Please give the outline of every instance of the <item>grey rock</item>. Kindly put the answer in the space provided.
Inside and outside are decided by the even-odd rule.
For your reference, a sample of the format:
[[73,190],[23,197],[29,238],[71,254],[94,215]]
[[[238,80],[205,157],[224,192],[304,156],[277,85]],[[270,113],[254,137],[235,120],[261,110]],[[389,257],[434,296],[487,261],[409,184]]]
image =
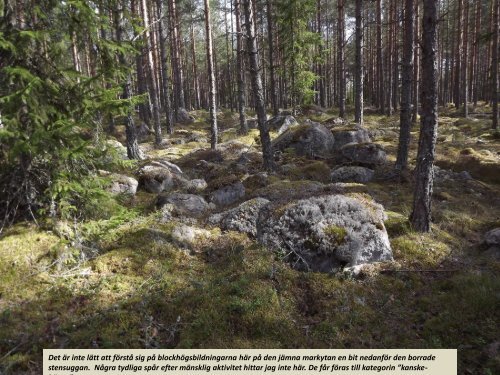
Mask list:
[[199,217],[203,215],[209,210],[209,206],[203,197],[197,195],[177,193],[169,194],[162,193],[158,196],[156,202],[156,207],[164,210],[164,214],[174,216]]
[[123,160],[127,160],[128,159],[127,148],[121,143],[117,140],[113,139],[108,139],[106,142],[107,148],[109,149],[121,159]]
[[176,121],[176,122],[186,124],[190,124],[194,122],[195,120],[195,118],[191,115],[189,114],[185,108],[180,108],[177,110]]
[[186,190],[192,193],[200,192],[204,191],[207,187],[207,182],[203,179],[195,179],[187,181],[185,186]]
[[373,143],[351,143],[343,146],[340,151],[343,157],[346,161],[363,165],[368,166],[382,165],[387,162],[387,157],[386,153],[384,149],[381,145]]
[[138,185],[138,181],[131,177],[125,175],[113,173],[106,171],[100,170],[98,175],[105,177],[110,180],[110,184],[107,188],[108,191],[113,194],[122,194],[135,195],[137,190]]
[[184,246],[190,248],[194,245],[201,240],[211,238],[212,236],[211,232],[207,230],[190,226],[184,224],[176,225],[172,231],[172,239],[179,245]]
[[182,170],[176,165],[167,161],[152,161],[142,167],[141,167],[137,173],[139,181],[139,186],[148,192],[153,193],[158,193],[172,188],[176,186],[180,186],[184,184],[184,179],[182,176]]
[[136,134],[139,141],[140,142],[144,142],[149,136],[150,135],[154,133],[147,125],[146,123],[142,122],[141,123],[136,129]]
[[233,184],[225,186],[211,193],[210,198],[211,202],[218,206],[225,206],[233,204],[245,196],[245,188],[241,181]]
[[241,204],[237,207],[221,213],[210,216],[209,223],[213,225],[218,225],[221,229],[228,230],[233,230],[246,233],[256,237],[257,231],[256,224],[260,210],[271,201],[263,198],[255,198]]
[[494,246],[500,246],[500,227],[491,230],[486,233],[484,237],[484,241],[487,245]]
[[469,172],[467,171],[455,172],[451,170],[441,168],[435,165],[434,166],[433,168],[435,181],[438,183],[441,183],[452,180],[465,181],[471,180],[473,179]]
[[274,131],[278,130],[278,133],[281,134],[290,128],[299,125],[297,121],[293,116],[289,115],[279,115],[274,117],[273,117],[267,121],[267,124],[270,130],[274,130]]
[[332,133],[335,141],[334,146],[334,150],[340,150],[344,146],[348,144],[355,143],[367,143],[371,142],[371,138],[369,132],[364,128],[358,126],[351,130],[333,130]]
[[388,236],[383,223],[386,217],[382,206],[366,198],[340,195],[329,195],[290,202],[277,210],[271,205],[266,206],[261,210],[257,223],[257,239],[264,245],[285,255],[285,259],[298,269],[325,272],[331,272],[332,270],[369,263],[392,260],[392,252]]
[[356,166],[343,166],[345,167],[340,167],[334,170],[331,175],[332,182],[349,182],[366,183],[372,180],[374,175],[374,171],[370,169],[364,167]]
[[294,149],[297,155],[312,158],[317,156],[322,157],[326,157],[330,156],[333,150],[334,142],[334,138],[330,130],[318,123],[311,122],[311,123],[290,128],[275,139],[272,143],[275,150],[282,151],[287,148],[291,148]]

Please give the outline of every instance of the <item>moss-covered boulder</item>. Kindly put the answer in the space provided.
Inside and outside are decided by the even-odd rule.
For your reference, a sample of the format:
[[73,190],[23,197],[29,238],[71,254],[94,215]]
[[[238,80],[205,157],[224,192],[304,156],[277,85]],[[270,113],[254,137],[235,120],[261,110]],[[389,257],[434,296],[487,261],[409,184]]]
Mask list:
[[382,145],[374,143],[351,143],[342,147],[340,151],[342,156],[345,161],[367,167],[381,165],[387,163],[387,155]]
[[264,245],[283,255],[283,259],[291,263],[294,268],[309,271],[330,272],[341,268],[376,262],[392,260],[392,252],[387,232],[383,222],[386,217],[382,206],[376,203],[366,196],[361,194],[343,195],[337,194],[294,201],[280,206],[267,205],[261,210],[257,223],[257,238]]
[[311,122],[299,126],[291,127],[279,136],[273,141],[273,148],[276,150],[282,151],[289,148],[293,149],[298,156],[304,156],[309,158],[322,157],[331,157],[334,145],[334,139],[331,131],[319,123]]
[[340,150],[344,146],[351,143],[366,143],[371,142],[371,138],[368,130],[362,127],[358,126],[352,127],[344,127],[334,128],[331,130],[334,138],[334,150]]
[[331,174],[331,178],[332,182],[347,182],[366,183],[372,180],[374,174],[373,170],[365,167],[355,166],[343,166],[333,170]]

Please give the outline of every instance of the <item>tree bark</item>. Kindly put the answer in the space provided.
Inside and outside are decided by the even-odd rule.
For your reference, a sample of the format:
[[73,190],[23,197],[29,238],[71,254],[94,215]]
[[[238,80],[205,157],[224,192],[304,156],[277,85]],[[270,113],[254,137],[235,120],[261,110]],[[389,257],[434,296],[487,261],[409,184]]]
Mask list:
[[276,89],[276,85],[274,53],[274,42],[273,21],[273,17],[272,0],[267,0],[267,16],[268,36],[269,58],[270,89],[270,96],[272,108],[273,116],[277,116],[279,113],[279,108],[277,94]]
[[337,0],[338,20],[338,32],[337,67],[338,74],[339,80],[339,98],[338,102],[339,110],[339,118],[345,118],[346,90],[346,75],[344,62],[345,60],[344,52],[345,36],[345,0]]
[[258,50],[256,38],[254,15],[252,0],[243,0],[247,41],[247,48],[249,67],[256,111],[263,153],[263,165],[264,169],[270,171],[274,169],[274,164],[271,140],[270,139],[266,116],[263,92],[261,76],[260,75],[258,59]]
[[463,49],[462,74],[461,81],[462,79],[462,83],[463,109],[463,116],[468,119],[468,106],[469,96],[468,89],[469,91],[468,71],[469,63],[468,65],[469,52],[468,43],[469,21],[469,2],[465,0],[464,7],[464,26]]
[[[167,37],[165,31],[163,19],[159,21],[159,30],[160,38],[159,42],[160,48],[160,56],[162,73],[163,99],[163,107],[165,112],[167,131],[168,135],[173,133],[173,124],[172,107],[170,97],[170,83],[168,77],[167,52],[166,53],[165,41]],[[165,18],[163,0],[156,0],[157,4],[158,12],[158,17],[161,17]]]
[[[238,94],[238,107],[240,127],[240,132],[245,135],[248,131],[248,130],[245,112],[245,82],[244,59],[243,41],[242,37],[240,0],[235,0],[234,3],[237,40],[236,41],[237,50],[236,59],[236,68],[238,80],[237,82]],[[271,76],[271,95],[276,94],[274,84],[274,78]],[[271,60],[270,62],[271,66],[273,63]],[[275,96],[274,100],[277,100]]]
[[408,163],[408,150],[410,141],[411,119],[411,93],[413,73],[413,35],[414,15],[413,0],[405,0],[404,38],[403,64],[402,69],[402,82],[401,97],[400,120],[400,129],[398,149],[396,164],[396,170],[401,171],[407,169]]
[[493,40],[492,63],[492,97],[493,117],[492,128],[498,130],[498,122],[499,118],[498,105],[499,87],[498,70],[499,28],[499,24],[500,0],[496,0],[494,14],[494,27]]
[[385,99],[386,93],[384,87],[384,73],[383,68],[382,33],[382,19],[381,0],[376,0],[376,36],[377,40],[376,44],[377,54],[377,75],[378,99],[379,114],[385,114]]
[[211,30],[210,11],[209,0],[204,0],[205,10],[205,19],[206,41],[207,65],[208,74],[209,82],[209,109],[210,113],[211,135],[211,148],[216,150],[218,134],[217,123],[217,107],[216,100],[215,77],[214,71],[213,50],[213,46]]
[[455,59],[454,88],[454,99],[455,107],[458,111],[461,101],[460,80],[461,82],[461,71],[462,47],[462,29],[463,21],[462,17],[463,0],[458,0],[458,15],[457,40],[456,42],[457,46],[455,51],[456,53]]
[[[150,31],[147,28],[144,34],[144,41],[146,52],[146,74],[149,91],[149,95],[152,105],[153,124],[155,135],[155,143],[158,147],[162,141],[160,117],[156,84],[154,76],[154,68],[153,59],[150,42],[151,36]],[[144,24],[144,27],[149,28],[150,21],[147,6],[146,0],[141,0],[141,5]]]
[[[139,160],[143,159],[143,155],[138,145],[135,124],[132,114],[134,110],[132,103],[131,102],[125,119],[126,139],[127,157],[131,159]],[[123,20],[124,6],[122,2],[119,6],[121,8],[115,12],[116,33],[116,37],[118,44],[122,43],[123,27]],[[122,99],[127,101],[131,99],[132,96],[131,91],[131,77],[128,73],[122,85]],[[128,65],[124,54],[121,50],[118,54],[118,58],[120,65],[124,67]]]
[[413,100],[412,119],[412,123],[416,125],[418,117],[419,97],[419,57],[420,47],[419,42],[420,34],[419,11],[419,1],[415,1],[415,22],[414,45],[414,66],[413,89]]
[[413,207],[410,219],[413,229],[420,232],[429,232],[431,224],[431,202],[433,187],[433,180],[434,176],[433,167],[435,155],[435,147],[437,136],[438,113],[437,104],[437,24],[437,9],[438,3],[434,0],[423,0],[423,13],[422,56],[422,78],[421,93],[422,109],[421,126],[417,159],[417,164],[415,173],[416,179],[414,195]]
[[356,41],[355,52],[355,122],[360,125],[363,125],[363,82],[364,78],[363,76],[364,72],[363,65],[363,33],[364,35],[363,26],[363,9],[362,0],[356,0],[355,7],[355,37]]

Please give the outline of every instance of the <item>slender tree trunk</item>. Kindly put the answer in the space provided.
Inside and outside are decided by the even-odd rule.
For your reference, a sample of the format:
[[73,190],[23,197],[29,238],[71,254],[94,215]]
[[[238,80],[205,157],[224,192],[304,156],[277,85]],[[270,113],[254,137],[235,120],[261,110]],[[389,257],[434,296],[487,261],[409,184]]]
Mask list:
[[216,150],[218,134],[217,123],[217,111],[216,98],[215,79],[214,70],[213,51],[213,47],[211,29],[210,13],[209,0],[204,0],[205,10],[205,18],[206,40],[207,66],[208,70],[209,86],[209,107],[210,113],[211,135],[211,148]]
[[382,39],[382,19],[381,0],[376,0],[376,36],[377,40],[376,44],[377,52],[377,81],[378,93],[377,98],[379,110],[379,114],[385,114],[385,99],[386,93],[384,87],[384,77],[383,62]]
[[338,30],[337,37],[338,35],[337,64],[337,68],[339,80],[339,98],[338,102],[339,108],[339,117],[345,118],[346,90],[346,75],[344,63],[345,59],[344,53],[345,35],[345,0],[337,0],[338,20]]
[[421,93],[422,107],[421,126],[417,159],[417,164],[415,173],[416,179],[412,212],[410,219],[414,230],[421,232],[429,232],[431,225],[431,202],[433,187],[433,181],[434,175],[433,168],[437,135],[438,114],[437,103],[437,24],[438,21],[437,12],[438,3],[434,0],[423,0],[423,15],[422,58],[422,80]]
[[[148,29],[144,34],[144,42],[146,50],[146,74],[148,85],[149,91],[149,95],[152,105],[153,124],[154,128],[155,136],[155,143],[157,146],[161,144],[162,140],[159,109],[158,99],[155,80],[154,77],[154,67],[152,53],[150,43],[150,33]],[[147,7],[146,0],[141,0],[141,5],[144,24],[144,27],[148,28],[150,21]]]
[[243,0],[247,41],[247,51],[254,98],[263,153],[263,166],[265,170],[273,170],[274,164],[271,140],[270,139],[266,116],[261,76],[260,75],[258,59],[258,50],[256,38],[254,15],[252,0]]
[[390,117],[393,113],[392,99],[393,81],[393,75],[392,77],[393,67],[392,65],[394,52],[393,35],[394,11],[394,7],[393,0],[389,0],[389,6],[388,11],[389,19],[387,41],[386,58],[387,64],[386,74],[388,79],[387,86],[385,89],[386,93],[387,106],[386,113]]
[[272,108],[273,116],[277,116],[279,112],[279,108],[277,95],[276,88],[276,79],[274,55],[274,42],[273,17],[272,0],[267,0],[267,17],[268,35],[269,57],[269,63],[270,85],[270,96]]
[[[143,155],[138,145],[135,124],[132,114],[134,110],[131,100],[132,96],[131,89],[131,78],[129,73],[122,84],[122,99],[130,101],[129,109],[125,118],[126,140],[126,145],[128,158],[138,160],[143,159]],[[116,34],[116,38],[119,45],[122,41],[123,37],[122,38],[124,28],[123,24],[124,4],[117,5],[121,8],[115,12]],[[118,58],[120,65],[124,67],[128,65],[124,53],[120,51],[118,54]]]
[[[165,32],[164,21],[160,19],[159,26],[159,30],[160,38],[159,42],[160,48],[160,56],[162,73],[163,99],[163,107],[165,112],[167,131],[168,135],[173,133],[173,124],[172,107],[170,97],[170,83],[168,77],[167,54],[165,45],[166,37],[167,39]],[[159,17],[165,17],[164,11],[163,0],[156,0],[157,4],[158,12]]]
[[413,73],[413,35],[414,15],[413,0],[405,0],[404,38],[403,64],[402,69],[402,82],[401,97],[400,120],[400,129],[398,149],[396,164],[396,169],[400,171],[407,169],[408,163],[408,150],[410,141],[411,119],[411,93]]
[[[244,59],[244,53],[242,39],[240,0],[234,0],[235,17],[237,38],[236,43],[237,48],[236,61],[236,69],[238,80],[237,84],[238,86],[238,107],[240,127],[240,132],[245,135],[248,131],[247,123],[245,113],[245,82]],[[274,83],[271,77],[271,96],[272,93],[276,94],[273,88]],[[271,60],[270,62],[271,66],[273,63]],[[276,100],[275,96],[274,100]]]
[[356,41],[355,52],[355,122],[360,125],[363,125],[363,82],[364,78],[363,76],[364,72],[363,65],[363,32],[364,34],[363,25],[363,11],[362,0],[356,0],[355,7],[355,37]]
[[498,129],[498,124],[499,116],[498,107],[499,85],[498,72],[499,34],[499,24],[500,0],[496,0],[494,14],[494,27],[493,40],[492,63],[492,94],[493,117],[492,128],[494,129]]
[[462,74],[462,92],[464,109],[463,110],[463,116],[468,119],[468,110],[469,88],[468,71],[469,63],[468,65],[469,51],[468,45],[469,21],[469,2],[465,0],[464,7],[464,26],[463,49]]
[[176,0],[169,0],[170,31],[171,37],[171,50],[174,78],[174,97],[176,117],[177,117],[177,112],[179,108],[185,108],[185,103],[183,81],[183,72],[181,58],[179,49],[180,45],[176,6]]
[[454,80],[455,78],[454,87],[454,98],[455,108],[459,109],[461,101],[461,93],[460,89],[461,73],[462,69],[461,65],[462,53],[462,40],[463,40],[462,36],[463,16],[462,17],[463,0],[458,0],[458,21],[456,47],[455,65],[455,69]]
[[419,101],[419,70],[420,66],[419,61],[419,57],[420,47],[419,43],[420,33],[419,10],[419,1],[415,1],[415,22],[414,45],[414,66],[413,89],[413,99],[412,122],[413,124],[417,124]]
[[193,81],[193,85],[195,100],[195,108],[198,109],[200,108],[200,89],[196,57],[196,41],[195,37],[194,30],[193,20],[191,20],[192,24],[191,25],[191,47],[192,59]]

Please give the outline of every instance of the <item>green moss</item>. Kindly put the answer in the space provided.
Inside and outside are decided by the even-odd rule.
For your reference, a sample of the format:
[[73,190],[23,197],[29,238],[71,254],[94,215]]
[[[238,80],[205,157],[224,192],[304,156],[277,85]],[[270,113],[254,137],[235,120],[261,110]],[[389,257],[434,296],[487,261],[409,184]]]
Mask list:
[[341,245],[345,240],[348,233],[347,232],[345,228],[334,225],[330,225],[322,229],[324,233],[331,241],[332,241],[338,245]]
[[325,183],[330,181],[331,169],[327,164],[322,161],[318,161],[291,169],[286,173],[290,178],[300,180],[313,180],[323,182]]

